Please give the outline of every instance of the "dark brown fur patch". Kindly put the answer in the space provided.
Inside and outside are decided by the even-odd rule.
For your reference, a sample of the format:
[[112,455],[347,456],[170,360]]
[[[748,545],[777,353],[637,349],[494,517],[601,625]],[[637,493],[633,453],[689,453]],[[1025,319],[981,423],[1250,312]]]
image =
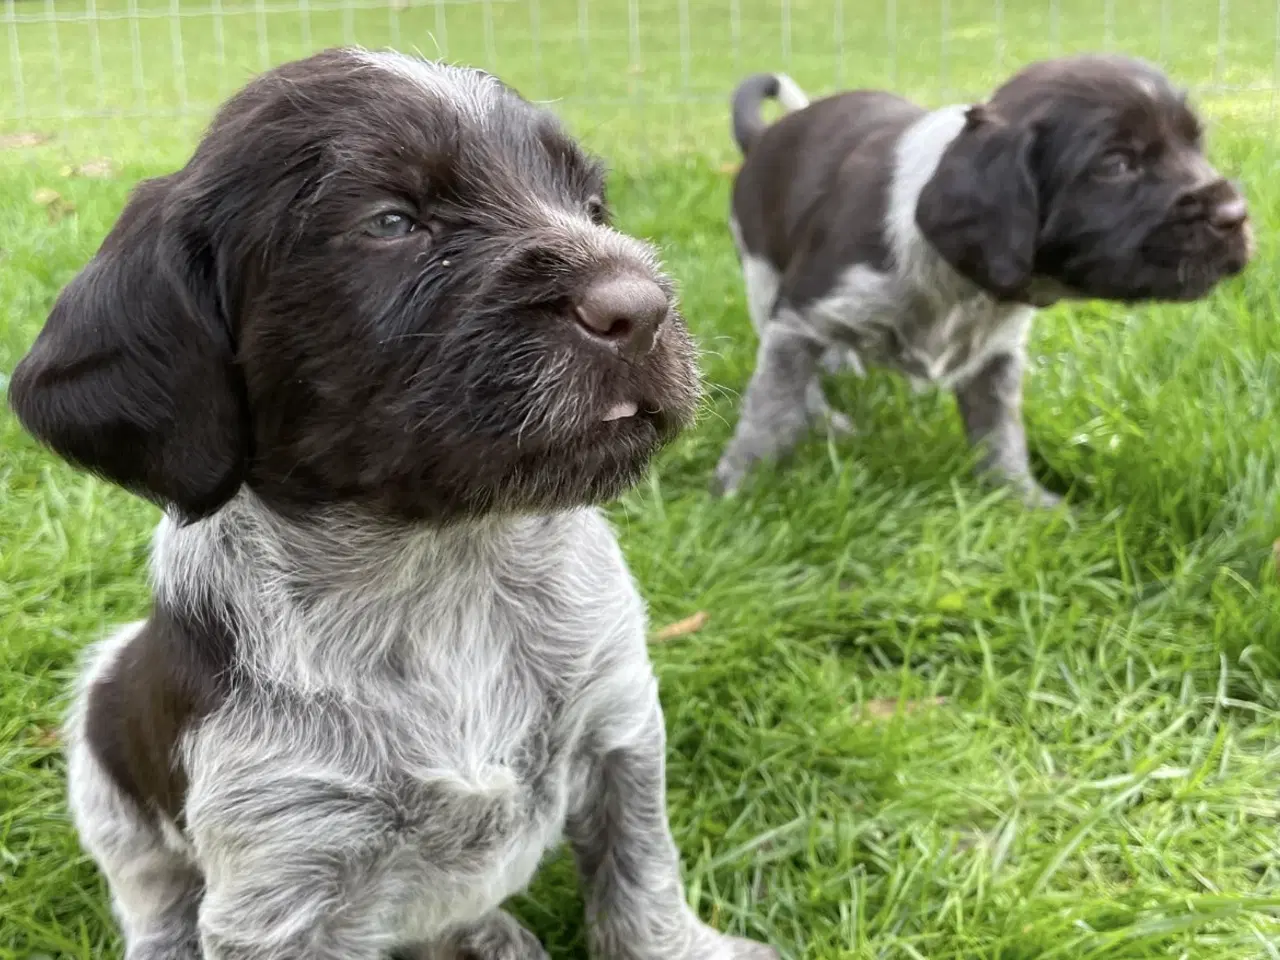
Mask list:
[[[1138,60],[1115,56],[1074,56],[1030,65],[1005,83],[986,104],[969,109],[967,124],[945,149],[916,206],[916,224],[926,242],[958,272],[999,299],[1035,303],[1035,288],[1046,281],[1073,296],[1126,301],[1198,299],[1224,278],[1242,271],[1251,248],[1241,195],[1205,160],[1197,117],[1162,72]],[[798,308],[829,294],[848,268],[860,264],[883,272],[891,269],[884,219],[899,140],[924,110],[887,92],[858,91],[829,97],[787,115],[748,140],[748,151],[734,188],[733,209],[745,250],[768,261],[780,277],[778,303]],[[743,82],[763,97],[771,90],[756,77]],[[740,95],[734,103],[740,114],[748,105]]]
[[224,618],[211,615],[195,618],[175,614],[159,606],[137,635],[118,652],[107,670],[94,682],[87,696],[85,731],[87,745],[115,783],[147,815],[163,814],[180,823],[187,787],[187,777],[178,752],[179,739],[223,702],[230,691],[235,639]]
[[824,294],[850,264],[863,263],[880,270],[889,268],[889,252],[884,227],[895,147],[903,131],[926,111],[894,94],[872,91],[853,91],[817,101],[804,110],[784,116],[755,142],[734,185],[733,211],[746,247],[753,255],[765,257],[782,273],[795,261],[804,261],[804,275],[790,299],[796,306]]
[[[273,509],[297,518],[334,504],[354,505],[393,520],[445,524],[496,509],[536,512],[610,500],[640,478],[657,450],[694,417],[698,395],[694,348],[675,306],[673,285],[639,252],[590,229],[608,218],[603,166],[577,146],[552,115],[494,83],[482,124],[427,92],[402,71],[378,68],[363,54],[335,49],[269,71],[226,103],[184,169],[141,185],[96,256],[61,293],[32,349],[14,370],[8,398],[25,428],[65,459],[155,501],[187,522],[210,516],[246,485]],[[620,358],[615,348],[583,338],[576,310],[611,274],[632,273],[668,304],[662,334],[643,357]],[[390,213],[409,228],[402,236],[381,236],[375,225]],[[637,414],[605,423],[605,411],[628,400]]]

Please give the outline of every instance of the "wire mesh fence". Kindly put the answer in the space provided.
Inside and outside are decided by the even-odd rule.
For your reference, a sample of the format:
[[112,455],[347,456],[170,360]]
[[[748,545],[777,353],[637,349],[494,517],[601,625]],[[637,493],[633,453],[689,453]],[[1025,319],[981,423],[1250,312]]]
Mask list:
[[1194,90],[1274,126],[1276,93],[1280,88],[1280,0],[247,0],[167,0],[0,0],[0,127],[79,124],[96,120],[202,118],[255,72],[324,47],[342,44],[396,48],[491,69],[533,98],[582,105],[669,105],[677,108],[722,102],[733,84],[747,69],[785,69],[813,92],[851,86],[887,86],[932,102],[979,94],[1019,63],[1077,50],[1121,50],[1157,61]]

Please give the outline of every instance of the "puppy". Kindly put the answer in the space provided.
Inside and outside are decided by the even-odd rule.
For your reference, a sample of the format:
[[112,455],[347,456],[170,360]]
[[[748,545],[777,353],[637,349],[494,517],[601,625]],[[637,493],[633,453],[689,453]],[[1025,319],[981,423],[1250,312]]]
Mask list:
[[[1060,499],[1039,487],[1030,471],[1020,408],[1027,333],[1034,309],[1064,298],[1189,301],[1204,296],[1217,282],[1244,269],[1252,249],[1245,202],[1202,153],[1201,125],[1181,94],[1153,66],[1117,56],[1080,56],[1033,64],[1009,80],[984,104],[927,111],[891,93],[861,90],[809,103],[785,76],[755,75],[742,82],[733,99],[733,132],[745,158],[733,190],[731,225],[760,347],[738,426],[717,468],[715,489],[736,490],[752,463],[788,452],[815,418],[849,431],[849,421],[828,409],[818,377],[820,369],[889,365],[919,382],[954,389],[967,435],[981,450],[982,471],[1012,484],[1031,504],[1052,505]],[[790,112],[767,129],[759,116],[761,101],[775,96]]]
[[772,949],[714,933],[686,905],[664,804],[664,725],[645,645],[645,613],[609,526],[595,507],[640,478],[654,452],[692,418],[699,392],[692,345],[650,248],[609,228],[601,169],[545,114],[487,75],[386,53],[335,50],[268,72],[227,103],[182,171],[141,184],[95,258],[64,292],[11,384],[11,401],[24,426],[60,455],[166,507],[153,554],[154,610],[92,652],[69,726],[70,800],[79,833],[108,880],[131,960],[372,960],[384,956],[525,960],[545,954],[500,904],[526,886],[547,849],[567,837],[584,881],[592,948],[600,958],[772,958]]

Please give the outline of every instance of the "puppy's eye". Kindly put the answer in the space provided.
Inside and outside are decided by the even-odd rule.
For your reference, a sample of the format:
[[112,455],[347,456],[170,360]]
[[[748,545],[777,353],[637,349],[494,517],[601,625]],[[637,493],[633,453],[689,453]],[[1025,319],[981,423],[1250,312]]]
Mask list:
[[606,219],[606,209],[603,201],[600,197],[592,196],[586,203],[586,210],[588,215],[593,222],[597,224],[603,224]]
[[385,212],[375,216],[365,223],[364,232],[372,237],[380,239],[394,239],[406,236],[419,229],[418,224],[410,217],[404,214],[396,212]]
[[1133,154],[1126,150],[1116,150],[1108,153],[1102,157],[1095,167],[1094,173],[1099,179],[1112,180],[1124,178],[1137,171],[1137,161]]

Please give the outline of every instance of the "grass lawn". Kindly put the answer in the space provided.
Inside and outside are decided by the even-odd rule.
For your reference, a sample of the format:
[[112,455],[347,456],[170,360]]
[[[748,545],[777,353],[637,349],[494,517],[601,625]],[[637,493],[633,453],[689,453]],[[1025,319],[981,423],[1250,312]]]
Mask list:
[[[1280,535],[1280,275],[1277,270],[1280,182],[1271,91],[1276,59],[1276,5],[1267,0],[1140,0],[827,2],[550,0],[335,10],[321,3],[226,5],[220,19],[191,4],[180,23],[123,0],[100,1],[93,23],[80,2],[0,1],[0,132],[53,134],[43,146],[0,149],[0,377],[9,372],[40,326],[56,293],[95,250],[136,180],[182,164],[206,108],[263,65],[346,40],[433,52],[490,67],[556,108],[613,166],[612,197],[623,226],[660,242],[703,350],[710,399],[704,419],[612,513],[657,626],[706,611],[702,630],[654,646],[670,731],[670,801],[691,899],[711,923],[775,942],[786,957],[981,960],[1048,958],[1280,958],[1280,586],[1273,544]],[[952,399],[912,392],[888,373],[833,381],[831,395],[862,427],[856,439],[811,438],[787,469],[763,470],[735,502],[715,502],[704,493],[755,353],[725,219],[732,161],[724,96],[742,71],[786,65],[809,90],[890,83],[931,103],[984,88],[1013,65],[1057,51],[1108,46],[1160,58],[1183,82],[1206,86],[1213,157],[1247,186],[1261,246],[1251,270],[1200,305],[1127,309],[1087,304],[1049,310],[1038,320],[1025,411],[1038,471],[1072,501],[1071,513],[1032,514],[975,483]],[[119,948],[100,878],[80,853],[63,802],[63,768],[54,732],[77,651],[111,625],[146,612],[145,559],[155,510],[70,470],[39,449],[0,413],[0,960],[115,957]],[[558,958],[582,956],[581,911],[568,861],[556,859],[516,907]],[[105,178],[66,169],[105,156],[115,165]]]

